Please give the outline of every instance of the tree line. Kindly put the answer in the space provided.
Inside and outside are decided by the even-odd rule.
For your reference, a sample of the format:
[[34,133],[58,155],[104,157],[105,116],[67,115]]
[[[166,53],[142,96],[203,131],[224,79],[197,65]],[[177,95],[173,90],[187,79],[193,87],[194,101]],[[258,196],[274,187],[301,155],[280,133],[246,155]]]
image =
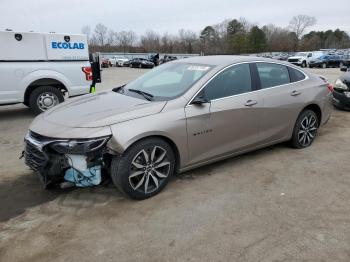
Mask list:
[[160,53],[182,53],[223,54],[242,54],[268,52],[286,52],[325,49],[341,49],[350,48],[350,37],[346,32],[339,29],[334,30],[305,32],[317,23],[316,18],[306,15],[293,16],[288,26],[284,28],[271,24],[261,26],[251,23],[246,18],[232,19],[228,19],[215,25],[210,25],[205,27],[198,33],[192,30],[180,29],[177,34],[170,34],[168,33],[160,34],[152,30],[148,30],[143,34],[139,36],[134,31],[125,31],[117,32],[100,23],[92,30],[89,25],[82,28],[82,33],[87,34],[91,52],[137,52]]

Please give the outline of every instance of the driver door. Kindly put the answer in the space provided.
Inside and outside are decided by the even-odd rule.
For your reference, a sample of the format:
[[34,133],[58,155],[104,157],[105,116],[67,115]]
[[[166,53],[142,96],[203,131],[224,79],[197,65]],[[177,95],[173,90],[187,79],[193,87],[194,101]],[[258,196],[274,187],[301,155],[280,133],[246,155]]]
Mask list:
[[250,64],[241,64],[232,66],[220,73],[205,86],[201,93],[197,95],[205,98],[201,104],[191,104],[185,108],[187,123],[189,154],[190,159],[189,164],[194,164],[248,149],[255,146],[258,140],[259,123],[261,118],[261,110],[262,105],[255,90],[256,86],[255,80],[251,78]]

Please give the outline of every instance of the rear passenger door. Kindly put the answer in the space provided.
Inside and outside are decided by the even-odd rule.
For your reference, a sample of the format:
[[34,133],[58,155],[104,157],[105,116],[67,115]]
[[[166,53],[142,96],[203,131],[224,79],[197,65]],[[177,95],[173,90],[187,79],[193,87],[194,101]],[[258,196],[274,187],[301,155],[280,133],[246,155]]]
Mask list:
[[259,93],[259,97],[263,102],[263,110],[259,128],[259,144],[265,144],[284,139],[287,137],[294,125],[294,117],[299,113],[300,107],[302,104],[302,90],[301,85],[293,83],[304,79],[305,75],[300,71],[284,65],[272,63],[268,63],[258,62],[256,65],[260,81],[260,85],[261,89]]

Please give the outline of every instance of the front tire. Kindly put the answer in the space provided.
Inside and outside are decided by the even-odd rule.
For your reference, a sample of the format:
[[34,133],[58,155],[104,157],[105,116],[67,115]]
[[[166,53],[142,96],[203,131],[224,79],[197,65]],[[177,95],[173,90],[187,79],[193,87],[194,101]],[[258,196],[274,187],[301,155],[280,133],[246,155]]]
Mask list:
[[175,169],[175,155],[170,145],[162,139],[154,138],[149,138],[136,143],[124,152],[122,156],[113,158],[111,165],[111,176],[114,184],[120,191],[129,197],[134,199],[141,200],[151,197],[159,193],[166,185],[173,174]]
[[303,61],[302,64],[302,68],[306,68],[307,66],[307,65],[306,61]]
[[34,89],[31,93],[29,97],[29,106],[33,112],[37,115],[51,108],[64,101],[64,97],[62,92],[56,88],[51,86],[42,86]]
[[294,127],[291,143],[294,148],[300,149],[308,147],[312,144],[317,134],[319,123],[318,118],[315,112],[311,110],[304,110],[299,116]]

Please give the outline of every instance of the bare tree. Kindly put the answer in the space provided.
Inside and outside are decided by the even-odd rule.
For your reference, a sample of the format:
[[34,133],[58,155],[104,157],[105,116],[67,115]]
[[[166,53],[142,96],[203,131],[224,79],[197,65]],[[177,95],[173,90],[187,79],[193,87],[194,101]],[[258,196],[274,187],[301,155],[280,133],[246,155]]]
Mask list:
[[127,48],[129,48],[133,45],[136,40],[137,36],[136,35],[133,31],[122,31],[118,33],[117,38],[117,42],[120,47],[122,47],[124,53],[126,52]]
[[303,34],[304,34],[306,29],[316,24],[317,22],[316,18],[314,17],[309,16],[305,15],[297,15],[299,16],[294,16],[290,22],[289,27],[291,31],[295,33],[297,38],[300,39]]
[[161,37],[161,52],[166,53],[172,53],[174,49],[175,43],[175,38],[171,35],[168,33],[164,33]]
[[145,34],[141,36],[141,44],[146,52],[159,52],[160,46],[160,38],[159,34],[151,30],[148,30]]
[[94,31],[96,38],[101,46],[104,46],[106,42],[107,34],[107,27],[100,23],[98,24],[97,24]]
[[184,45],[184,49],[186,52],[187,53],[193,53],[193,51],[194,45],[198,38],[197,34],[194,32],[190,30],[186,30],[183,29],[179,30],[179,34],[180,42]]
[[111,30],[108,30],[107,44],[111,46],[115,46],[117,42],[117,38],[118,36],[117,32],[114,32],[114,31],[110,29]]
[[90,26],[86,25],[87,26],[83,26],[81,30],[82,34],[85,34],[87,37],[88,41],[90,40],[91,30]]

